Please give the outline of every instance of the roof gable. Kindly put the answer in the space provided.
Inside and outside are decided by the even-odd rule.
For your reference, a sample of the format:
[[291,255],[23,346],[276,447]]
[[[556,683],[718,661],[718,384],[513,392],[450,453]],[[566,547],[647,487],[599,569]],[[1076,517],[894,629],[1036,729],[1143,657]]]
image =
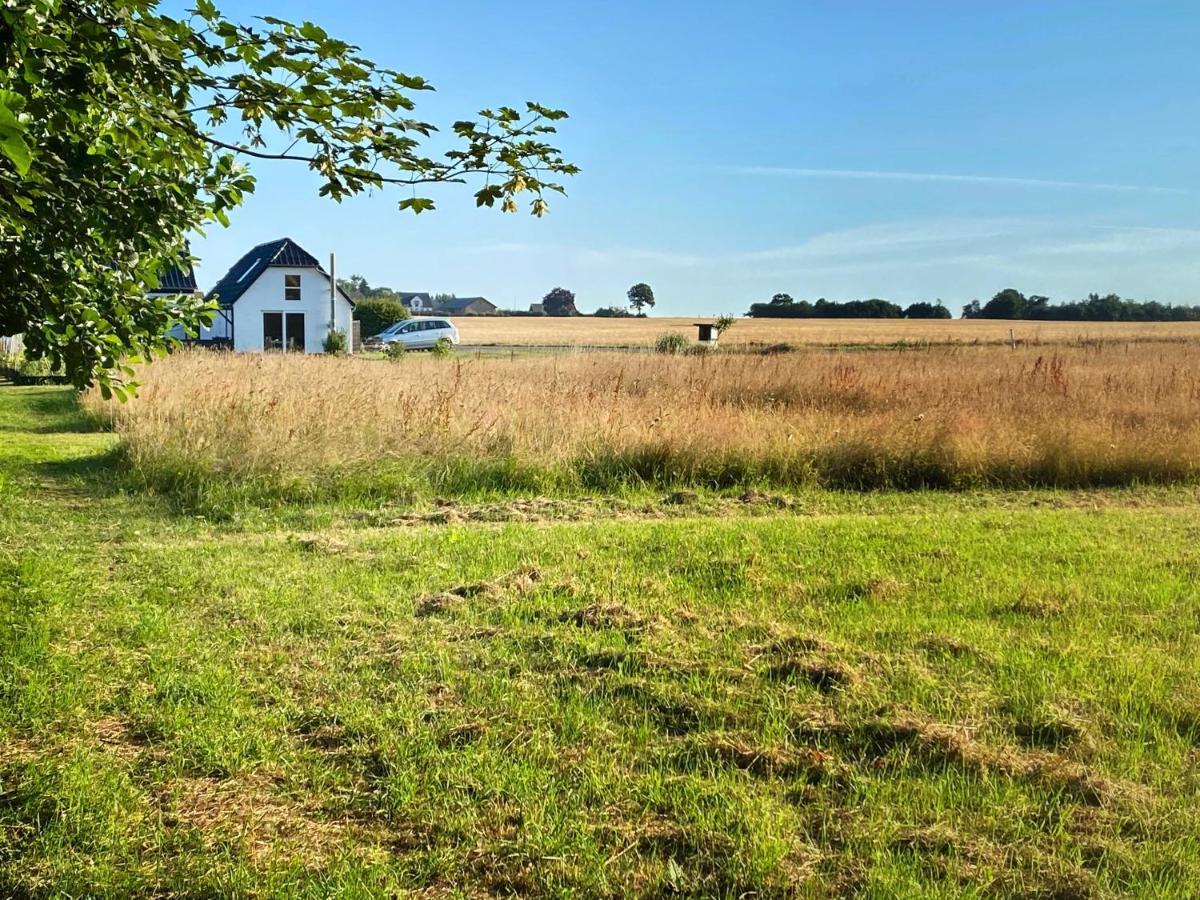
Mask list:
[[208,300],[217,299],[222,306],[228,306],[236,302],[268,267],[306,267],[315,268],[323,272],[318,260],[289,238],[285,237],[256,246],[235,263],[206,296]]

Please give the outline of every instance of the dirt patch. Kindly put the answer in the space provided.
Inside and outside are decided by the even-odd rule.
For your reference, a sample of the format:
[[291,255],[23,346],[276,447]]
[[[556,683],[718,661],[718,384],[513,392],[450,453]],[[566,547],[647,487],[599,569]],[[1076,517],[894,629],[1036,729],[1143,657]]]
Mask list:
[[0,740],[0,766],[11,764],[22,764],[33,760],[43,755],[43,751],[31,739],[16,737]]
[[1059,617],[1066,612],[1068,598],[1051,593],[1039,594],[1026,593],[1010,603],[1002,605],[995,612],[1000,615],[1009,615],[1038,620]]
[[1088,871],[1068,866],[1061,861],[1030,848],[1001,847],[974,836],[963,834],[944,824],[934,826],[901,828],[890,844],[892,851],[911,854],[922,868],[939,880],[952,880],[960,885],[987,884],[990,894],[1059,900],[1084,900],[1102,895],[1094,876]]
[[137,730],[129,720],[118,716],[106,716],[97,720],[94,725],[94,732],[100,744],[106,752],[125,760],[137,759],[150,745],[144,733]]
[[418,601],[415,614],[419,618],[434,616],[451,611],[464,600],[482,597],[496,599],[510,593],[522,594],[533,589],[541,579],[541,571],[531,566],[524,566],[496,580],[487,580],[460,585],[439,593],[425,596]]
[[324,535],[293,538],[298,549],[304,552],[319,555],[343,555],[350,551],[350,545],[343,541]]
[[486,721],[471,721],[457,724],[440,734],[437,740],[438,746],[443,749],[461,749],[475,743],[486,733],[487,725]]
[[924,868],[941,880],[952,876],[960,883],[970,883],[976,881],[989,869],[994,871],[1005,867],[1005,858],[1001,849],[980,840],[960,834],[951,827],[939,824],[931,827],[913,828],[902,828],[891,842],[891,850],[913,854]]
[[1023,746],[1044,749],[1061,749],[1077,742],[1085,734],[1082,722],[1055,717],[1028,721],[1019,721],[1013,727],[1013,734]]
[[573,612],[564,613],[560,620],[564,622],[570,622],[580,628],[599,630],[611,629],[627,632],[635,632],[643,630],[646,626],[645,620],[620,603],[594,603]]
[[767,648],[768,652],[778,655],[789,656],[795,654],[818,653],[828,654],[834,650],[833,646],[827,641],[819,637],[810,635],[793,635],[778,639]]
[[795,658],[791,658],[771,666],[766,671],[766,677],[772,680],[795,683],[806,683],[825,694],[848,687],[855,679],[854,673],[847,668],[830,662],[816,662]]
[[845,586],[845,593],[849,600],[895,601],[906,593],[907,589],[906,585],[898,579],[888,576],[882,576],[851,583]]
[[958,659],[972,657],[980,657],[980,653],[973,645],[951,636],[938,635],[923,639],[917,642],[917,647],[933,657]]
[[171,828],[185,827],[196,831],[207,848],[230,843],[238,846],[248,859],[257,864],[273,859],[288,858],[303,859],[306,865],[318,865],[345,843],[352,827],[347,822],[326,822],[317,820],[298,802],[284,795],[279,780],[260,774],[251,774],[225,779],[195,778],[180,779],[166,785],[162,798],[164,824]]
[[881,719],[854,725],[829,720],[803,723],[795,729],[796,739],[837,743],[849,753],[877,766],[886,765],[889,752],[898,747],[908,748],[916,759],[928,766],[948,766],[980,774],[998,774],[1032,783],[1051,791],[1061,792],[1077,802],[1090,806],[1121,802],[1141,804],[1147,802],[1147,791],[1140,786],[1107,779],[1088,767],[1050,751],[1025,749],[1019,746],[991,746],[977,739],[977,728],[969,724],[954,725],[932,722],[903,712],[892,719]]
[[761,745],[736,735],[718,733],[707,735],[693,750],[706,758],[715,759],[757,776],[788,778],[802,777],[810,783],[817,783],[824,775],[829,756],[822,751],[811,749],[800,751],[780,745]]
[[452,592],[443,592],[438,594],[425,596],[418,602],[415,614],[418,618],[425,618],[442,614],[451,611],[462,602],[462,595]]
[[607,650],[586,654],[580,657],[578,661],[580,666],[584,669],[592,671],[618,671],[633,672],[642,670],[646,665],[645,655],[641,653],[622,650]]

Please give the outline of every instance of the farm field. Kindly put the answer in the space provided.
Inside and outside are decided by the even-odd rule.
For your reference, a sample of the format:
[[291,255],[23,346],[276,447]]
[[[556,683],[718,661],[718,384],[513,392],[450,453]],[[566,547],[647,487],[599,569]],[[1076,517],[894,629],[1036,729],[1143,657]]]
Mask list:
[[[1008,343],[1010,328],[1018,340],[1033,343],[1067,343],[1091,340],[1159,340],[1177,338],[1200,339],[1200,322],[1157,323],[971,320],[835,319],[741,319],[720,339],[723,346],[738,346],[784,342],[799,345],[858,345],[912,343]],[[647,346],[665,332],[680,333],[694,339],[697,331],[693,323],[714,321],[708,317],[674,317],[620,318],[466,317],[454,319],[464,345],[518,345]]]
[[[460,475],[377,496],[337,483],[328,495],[228,490],[222,515],[216,485],[319,460],[347,466],[315,424],[328,410],[292,422],[294,447],[272,457],[257,443],[255,467],[239,473],[205,428],[204,389],[197,365],[240,361],[182,356],[147,374],[141,397],[109,433],[62,388],[0,388],[0,893],[10,896],[257,896],[516,895],[1193,897],[1200,891],[1200,801],[1199,489],[1182,474],[1174,484],[1085,490],[831,491],[816,485],[679,489],[644,480],[603,491],[578,483]],[[196,443],[175,442],[150,462],[177,478],[130,475],[145,449],[119,445],[179,427],[173,389],[188,382],[201,407]],[[1189,410],[1182,355],[1171,391],[1135,364],[1127,386],[1151,431]],[[266,380],[225,401],[227,425],[264,416],[278,397],[258,395]],[[444,391],[455,363],[408,360],[369,371],[421,374]],[[1105,373],[1068,358],[1069,385],[1104,385]],[[189,481],[179,455],[199,459],[211,481]],[[247,364],[334,364],[340,361],[254,358]],[[1126,417],[1117,386],[1099,408]],[[1097,415],[1084,405],[1073,425]]]

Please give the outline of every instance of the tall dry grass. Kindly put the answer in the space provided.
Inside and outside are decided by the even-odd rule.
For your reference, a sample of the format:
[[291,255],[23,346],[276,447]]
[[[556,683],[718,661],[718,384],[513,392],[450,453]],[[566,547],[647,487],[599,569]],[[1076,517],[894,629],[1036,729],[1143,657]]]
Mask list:
[[132,471],[157,488],[193,494],[223,486],[271,497],[433,491],[611,489],[622,484],[827,486],[843,488],[1014,486],[1095,486],[1196,479],[1200,469],[1200,345],[1181,343],[1054,348],[943,347],[919,350],[855,352],[807,351],[770,356],[663,357],[647,354],[594,353],[540,358],[410,359],[394,362],[341,358],[184,352],[145,367],[139,397],[122,406],[87,394],[86,406],[113,421]]

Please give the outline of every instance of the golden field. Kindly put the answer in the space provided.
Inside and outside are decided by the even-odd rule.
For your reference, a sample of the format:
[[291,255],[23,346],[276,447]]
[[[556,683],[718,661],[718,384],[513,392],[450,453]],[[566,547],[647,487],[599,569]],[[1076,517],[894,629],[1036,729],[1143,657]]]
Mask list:
[[[1065,343],[1100,340],[1155,340],[1182,338],[1200,340],[1200,322],[1082,322],[979,320],[833,319],[742,319],[720,339],[726,345],[766,344],[784,342],[799,345],[850,345],[913,343],[996,343],[1009,341],[1010,327],[1018,341],[1033,343]],[[561,318],[535,317],[461,317],[454,320],[464,344],[632,346],[649,345],[661,334],[675,331],[694,339],[697,331],[693,323],[714,321],[711,317],[658,317],[618,319],[583,317]]]
[[144,368],[139,396],[127,404],[106,403],[93,393],[83,400],[94,414],[111,420],[132,470],[160,489],[195,491],[222,484],[265,495],[304,497],[348,491],[383,495],[480,490],[545,492],[655,485],[880,488],[1003,486],[1091,486],[1192,480],[1200,471],[1200,344],[1179,342],[1056,347],[945,346],[867,351],[804,350],[773,355],[739,353],[686,356],[606,352],[536,357],[439,359],[411,354],[401,361],[183,351]]

